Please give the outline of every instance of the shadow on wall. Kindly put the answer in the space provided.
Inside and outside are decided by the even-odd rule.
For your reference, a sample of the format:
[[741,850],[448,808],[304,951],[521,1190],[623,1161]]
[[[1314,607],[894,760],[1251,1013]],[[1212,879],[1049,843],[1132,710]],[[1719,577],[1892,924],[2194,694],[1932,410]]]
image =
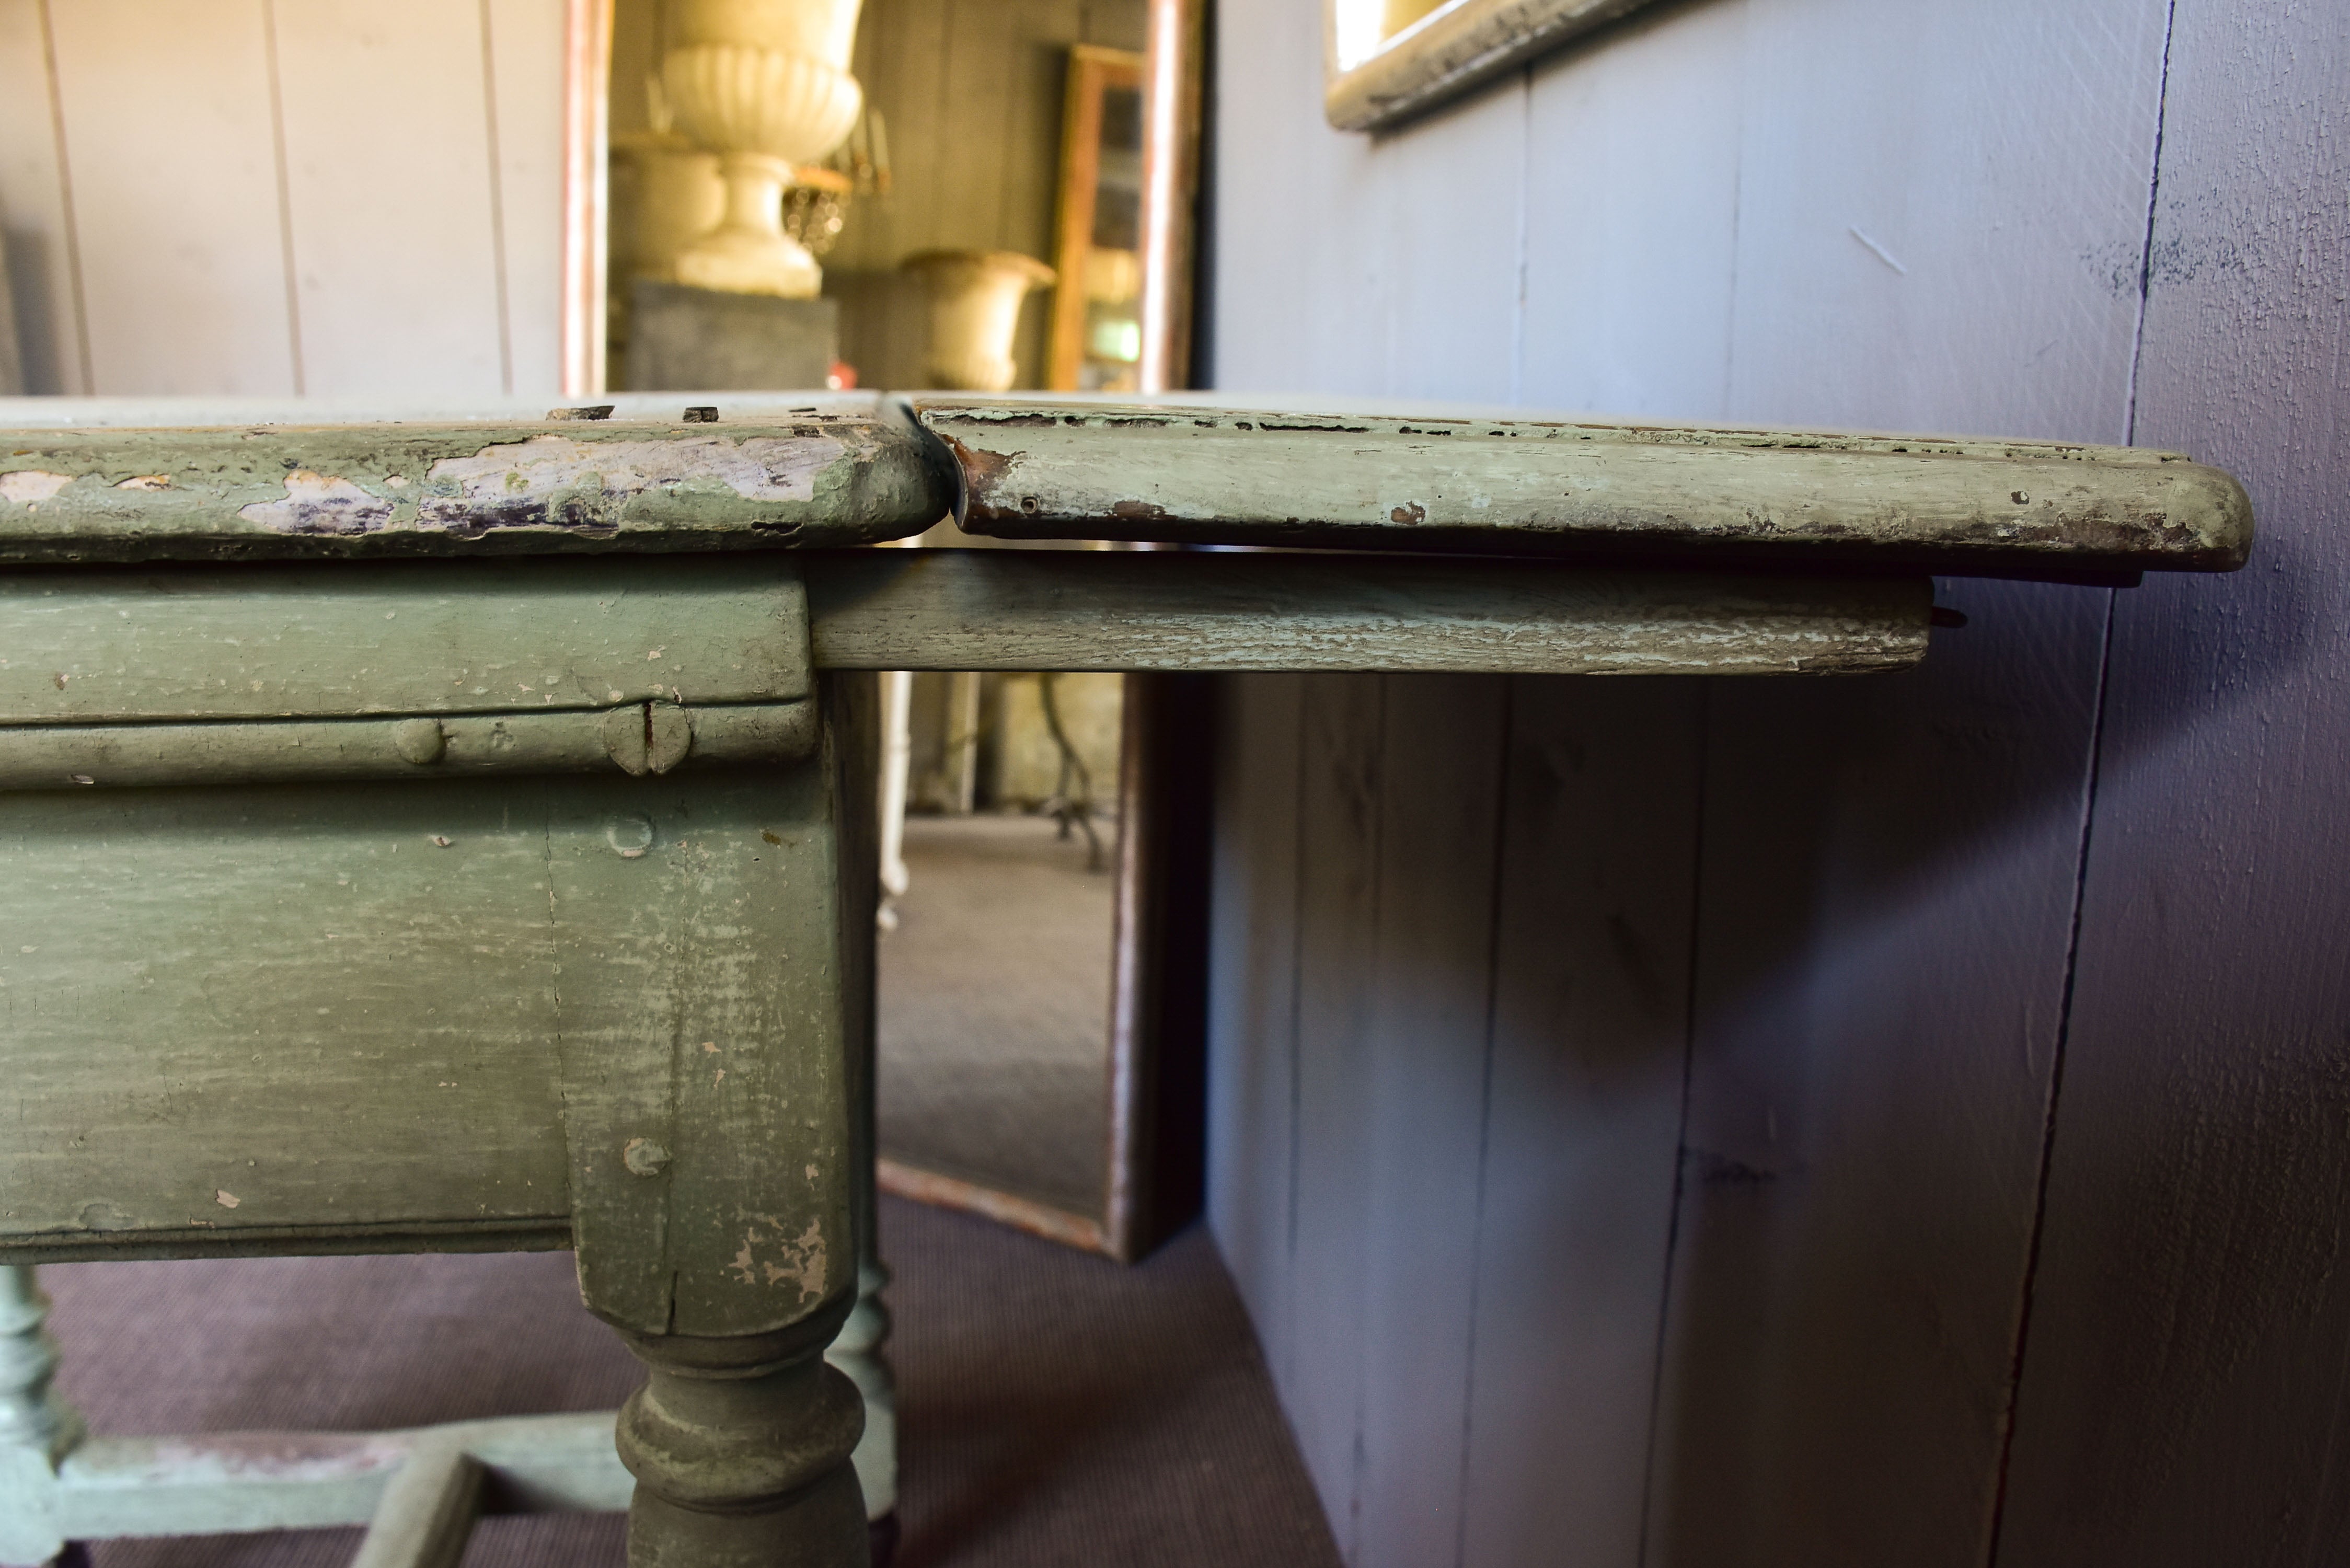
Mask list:
[[[1961,580],[1940,585],[1939,600],[1968,614],[1969,628],[1936,633],[1933,655],[1918,670],[1865,681],[1715,681],[1710,692],[1689,1100],[1656,1446],[1657,1562],[1731,1561],[1755,1521],[1834,1498],[1841,1538],[1868,1542],[1981,1540],[1993,1515],[2070,976],[2092,766],[2101,797],[2163,768],[2223,682],[2185,678],[2164,688],[2173,710],[2097,733],[2110,590]],[[2231,670],[2228,702],[2243,702],[2307,663],[2317,632],[2306,596],[2289,593],[2291,608],[2232,647],[2179,649],[2184,669]],[[2254,552],[2263,581],[2305,581],[2295,541],[2268,538]],[[1855,1498],[1882,1499],[1878,1518],[1854,1517]],[[2228,578],[2186,585],[2224,597]]]
[[[2169,688],[2173,712],[2092,737],[2112,590],[1967,579],[1938,583],[1937,603],[1966,613],[1969,628],[1936,631],[1931,657],[1915,670],[1865,680],[1715,681],[1708,825],[1742,831],[1741,859],[1766,854],[1778,874],[1771,907],[1789,919],[1740,922],[1742,942],[1699,955],[1709,1005],[1733,1012],[1770,987],[1798,950],[1825,945],[1813,911],[1832,904],[1840,921],[1866,929],[1893,919],[1929,891],[1964,881],[2060,826],[2078,838],[2093,740],[2099,747],[2100,791],[2126,787],[2141,769],[2174,766],[2173,741],[2189,733],[2223,687],[2237,704],[2292,678],[2310,662],[2322,635],[2309,551],[2296,537],[2262,537],[2253,554],[2264,599],[2258,633],[2228,644],[2178,649],[2180,669],[2210,670],[2210,678]],[[2197,594],[2226,596],[2235,577],[2189,577]],[[1731,846],[1713,842],[1708,851],[1716,861]],[[2230,624],[2224,609],[2203,626]]]

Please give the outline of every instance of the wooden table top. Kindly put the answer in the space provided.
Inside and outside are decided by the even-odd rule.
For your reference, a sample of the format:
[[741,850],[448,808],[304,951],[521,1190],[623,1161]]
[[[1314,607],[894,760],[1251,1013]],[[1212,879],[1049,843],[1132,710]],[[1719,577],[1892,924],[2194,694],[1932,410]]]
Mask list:
[[1663,425],[1446,411],[1358,413],[1317,400],[1249,409],[1189,395],[1147,404],[1028,397],[637,393],[573,410],[49,400],[0,405],[0,563],[834,548],[910,537],[952,511],[970,532],[1012,538],[1077,538],[1570,557],[1669,568],[1895,572],[2116,580],[2146,570],[2231,570],[2245,561],[2253,534],[2250,502],[2232,476],[2175,453],[2052,442]]
[[912,400],[919,419],[951,448],[965,476],[964,528],[1010,538],[1094,537],[1200,543],[1587,556],[1614,564],[2059,577],[2158,570],[2230,571],[2244,563],[2253,533],[2251,504],[2233,476],[2176,453],[2070,443],[1596,421],[1582,419],[1314,412],[1309,404],[1265,409],[930,398]]

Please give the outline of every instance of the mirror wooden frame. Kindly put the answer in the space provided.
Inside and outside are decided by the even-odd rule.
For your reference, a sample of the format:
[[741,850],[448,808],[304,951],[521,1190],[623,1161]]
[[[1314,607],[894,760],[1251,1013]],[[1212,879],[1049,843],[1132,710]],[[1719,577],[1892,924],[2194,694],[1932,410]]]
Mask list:
[[1058,193],[1054,267],[1060,281],[1054,296],[1044,379],[1048,389],[1076,390],[1086,352],[1085,333],[1088,298],[1087,256],[1092,248],[1101,151],[1100,138],[1106,93],[1115,88],[1137,89],[1144,86],[1148,57],[1121,50],[1081,44],[1071,48],[1065,98],[1063,149],[1057,181]]
[[606,390],[608,178],[612,31],[612,0],[565,0],[564,42],[560,381],[566,399],[591,397]]
[[1383,130],[1453,99],[1538,55],[1641,7],[1649,0],[1445,0],[1402,26],[1388,28],[1385,19],[1398,8],[1409,9],[1414,0],[1326,0],[1326,116],[1334,128],[1350,130]]

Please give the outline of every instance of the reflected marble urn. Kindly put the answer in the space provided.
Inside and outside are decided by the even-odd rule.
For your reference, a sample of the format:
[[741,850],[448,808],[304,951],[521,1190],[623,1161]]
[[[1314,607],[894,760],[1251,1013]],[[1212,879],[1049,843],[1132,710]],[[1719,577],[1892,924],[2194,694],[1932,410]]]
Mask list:
[[716,226],[676,254],[675,280],[699,288],[814,298],[823,277],[816,258],[782,226],[781,198],[799,165],[821,160],[844,141],[862,109],[862,89],[848,70],[860,0],[682,0],[674,13],[677,44],[663,59],[660,81],[678,130],[719,156],[725,193],[723,215]]
[[1056,274],[1044,263],[1016,251],[930,251],[909,257],[901,265],[923,278],[930,300],[930,339],[923,372],[929,386],[942,389],[1001,392],[1010,388],[1018,372],[1011,350],[1023,299],[1031,290],[1054,284]]

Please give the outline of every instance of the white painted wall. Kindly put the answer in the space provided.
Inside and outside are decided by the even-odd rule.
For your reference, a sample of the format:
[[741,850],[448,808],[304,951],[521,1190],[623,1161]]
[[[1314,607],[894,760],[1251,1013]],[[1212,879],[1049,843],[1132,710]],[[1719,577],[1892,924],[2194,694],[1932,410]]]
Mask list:
[[6,244],[26,391],[105,394],[558,395],[564,0],[0,0],[0,237]]
[[2254,495],[2262,538],[2246,572],[2119,591],[1959,581],[1940,597],[1972,618],[1916,674],[1846,684],[1257,678],[1230,684],[1220,765],[1211,1015],[1211,1217],[1350,1564],[2183,1564],[2350,1561],[2350,1511],[2334,1435],[2350,1408],[2350,826],[2349,209],[2343,136],[2350,10],[2289,0],[1698,0],[1665,5],[1378,140],[1322,123],[1318,0],[1255,0],[1218,9],[1212,361],[1219,388],[1462,399],[1641,415],[2142,441],[2231,466]]

